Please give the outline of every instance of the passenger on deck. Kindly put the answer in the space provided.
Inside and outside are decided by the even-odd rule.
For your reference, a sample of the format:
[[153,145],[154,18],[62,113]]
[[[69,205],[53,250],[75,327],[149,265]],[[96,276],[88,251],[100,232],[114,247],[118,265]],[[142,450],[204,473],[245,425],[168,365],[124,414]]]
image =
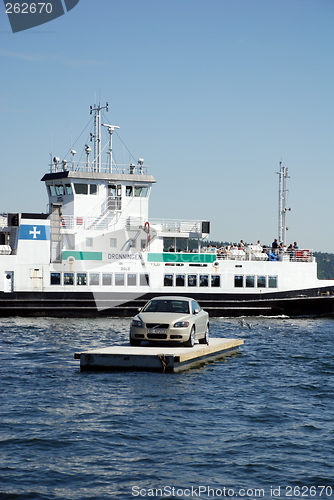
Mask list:
[[272,251],[273,253],[277,253],[278,251],[279,243],[278,245],[278,240],[276,239],[275,238],[272,244]]

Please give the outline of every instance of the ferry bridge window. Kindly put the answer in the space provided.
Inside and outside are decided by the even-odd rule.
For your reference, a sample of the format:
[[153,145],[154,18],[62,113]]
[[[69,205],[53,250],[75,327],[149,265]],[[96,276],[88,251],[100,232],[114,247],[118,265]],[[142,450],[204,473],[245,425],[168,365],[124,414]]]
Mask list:
[[197,275],[188,275],[188,286],[191,287],[196,287],[197,285]]
[[75,191],[76,194],[80,194],[87,195],[88,193],[88,184],[74,183],[74,187]]
[[127,277],[127,285],[130,286],[136,286],[137,283],[136,274],[128,274]]
[[115,285],[118,286],[123,286],[125,283],[125,275],[120,273],[115,273]]
[[60,285],[61,283],[61,273],[55,273],[51,272],[50,275],[50,284],[53,285]]
[[241,275],[235,275],[234,280],[234,286],[237,288],[242,288],[243,286],[243,276]]
[[72,195],[73,193],[71,184],[65,184],[65,193],[68,195]]
[[108,273],[103,273],[102,276],[102,285],[105,286],[110,286],[112,283],[112,274]]
[[126,186],[126,196],[128,197],[132,196],[133,192],[133,187],[131,186]]
[[255,276],[246,276],[246,288],[253,287],[255,287]]
[[97,273],[90,273],[89,278],[89,284],[92,286],[99,285],[99,274]]
[[140,286],[149,286],[149,275],[147,274],[140,274]]
[[134,196],[136,197],[140,197],[142,192],[142,187],[140,186],[135,186],[134,191]]
[[277,288],[277,276],[269,276],[268,279],[268,287],[271,288]]
[[64,186],[61,184],[57,185],[55,185],[55,189],[56,193],[57,196],[61,196],[65,194]]
[[143,197],[147,197],[148,195],[148,186],[143,186],[142,189],[141,196]]
[[257,276],[257,287],[260,288],[266,288],[266,277],[264,276]]
[[87,285],[87,277],[86,273],[77,273],[77,279],[76,284],[79,286]]
[[96,195],[97,193],[97,185],[95,184],[91,184],[89,185],[90,187],[90,194],[92,195]]
[[51,196],[56,196],[56,191],[55,186],[51,184],[52,185],[47,186],[49,187],[49,191]]
[[164,286],[173,286],[173,275],[171,274],[165,274],[164,277]]
[[64,273],[64,285],[74,285],[74,273]]
[[212,275],[211,278],[211,287],[220,287],[220,275]]
[[209,276],[207,275],[200,275],[199,280],[199,286],[202,287],[208,287],[209,285]]
[[185,275],[176,275],[176,283],[175,281],[176,286],[185,286]]

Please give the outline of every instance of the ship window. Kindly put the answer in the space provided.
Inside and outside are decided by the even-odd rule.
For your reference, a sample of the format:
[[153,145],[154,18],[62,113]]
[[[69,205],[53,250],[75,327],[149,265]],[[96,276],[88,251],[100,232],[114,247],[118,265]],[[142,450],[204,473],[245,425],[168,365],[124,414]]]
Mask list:
[[76,284],[79,286],[87,285],[87,274],[85,273],[77,273],[77,279]]
[[246,276],[246,288],[253,287],[255,287],[255,276]]
[[164,277],[164,286],[173,286],[173,275],[171,274],[165,274]]
[[50,284],[53,285],[60,285],[61,283],[61,273],[55,273],[51,272],[50,275]]
[[266,277],[264,276],[257,276],[257,287],[260,288],[266,288]]
[[271,288],[277,288],[277,276],[269,276],[268,279],[268,287]]
[[115,285],[118,286],[123,286],[125,283],[125,276],[122,272],[122,274],[118,273],[115,273]]
[[176,275],[176,286],[185,286],[185,275]]
[[116,248],[117,246],[117,239],[115,238],[110,238],[110,247],[112,248]]
[[196,287],[197,285],[197,275],[188,275],[188,286],[191,287]]
[[211,278],[211,287],[220,287],[220,275],[212,275]]
[[90,194],[92,195],[96,195],[97,193],[97,185],[95,184],[90,184]]
[[199,286],[202,287],[208,287],[209,283],[209,276],[207,275],[200,275],[199,280]]
[[86,247],[93,247],[93,238],[89,237],[90,238],[86,238]]
[[89,278],[89,283],[91,286],[98,285],[99,285],[99,274],[97,273],[90,273]]
[[128,197],[132,196],[133,192],[133,187],[131,186],[126,186],[126,196]]
[[137,283],[135,282],[137,281],[136,278],[136,274],[128,274],[127,277],[127,282],[128,286],[136,286]]
[[136,197],[140,197],[142,192],[142,189],[144,189],[140,186],[135,186],[134,191],[134,196]]
[[65,184],[65,193],[68,195],[72,195],[73,193],[71,184]]
[[74,273],[64,273],[64,285],[74,285]]
[[48,188],[49,186],[50,195],[52,196],[56,196],[56,190],[54,186],[55,185],[49,185]]
[[135,248],[136,246],[136,240],[134,239],[129,239],[129,248]]
[[234,286],[237,288],[242,288],[243,286],[243,276],[241,275],[238,275],[234,276]]
[[149,286],[149,275],[147,274],[140,274],[140,286]]
[[148,186],[143,186],[142,189],[141,196],[143,197],[147,197],[148,195]]
[[75,192],[76,194],[80,194],[87,195],[88,193],[88,186],[87,184],[75,183],[74,182],[74,186]]
[[61,184],[57,185],[55,185],[55,189],[56,193],[57,196],[61,196],[65,194],[64,186]]
[[102,285],[105,286],[110,286],[112,283],[112,274],[108,273],[104,273],[103,275],[102,273]]

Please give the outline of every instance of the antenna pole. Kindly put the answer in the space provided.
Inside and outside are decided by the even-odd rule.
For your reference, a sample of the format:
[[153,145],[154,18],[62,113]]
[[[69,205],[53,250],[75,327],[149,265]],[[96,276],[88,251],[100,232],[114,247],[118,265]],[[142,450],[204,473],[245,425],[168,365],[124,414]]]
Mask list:
[[280,169],[277,173],[279,176],[279,203],[278,226],[278,230],[279,242],[285,245],[286,243],[286,212],[292,209],[286,207],[286,195],[287,191],[286,186],[286,179],[289,178],[288,173],[288,168],[283,166],[282,161],[278,164],[280,165]]
[[92,106],[90,106],[90,114],[94,113],[94,134],[91,134],[91,142],[94,138],[94,155],[93,170],[97,172],[101,172],[101,112],[104,108],[108,112],[108,103],[104,106],[100,106],[100,104]]

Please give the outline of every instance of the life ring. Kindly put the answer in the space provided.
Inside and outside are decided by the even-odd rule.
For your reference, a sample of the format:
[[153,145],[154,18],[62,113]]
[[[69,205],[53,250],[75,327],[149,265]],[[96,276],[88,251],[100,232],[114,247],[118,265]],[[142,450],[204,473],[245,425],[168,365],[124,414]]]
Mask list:
[[144,231],[147,233],[149,233],[150,229],[150,224],[149,222],[145,222],[144,227]]
[[308,259],[311,255],[311,252],[308,250],[303,250],[302,254],[304,259]]
[[62,216],[61,218],[61,223],[62,227],[65,227],[66,226],[66,222],[64,218]]

